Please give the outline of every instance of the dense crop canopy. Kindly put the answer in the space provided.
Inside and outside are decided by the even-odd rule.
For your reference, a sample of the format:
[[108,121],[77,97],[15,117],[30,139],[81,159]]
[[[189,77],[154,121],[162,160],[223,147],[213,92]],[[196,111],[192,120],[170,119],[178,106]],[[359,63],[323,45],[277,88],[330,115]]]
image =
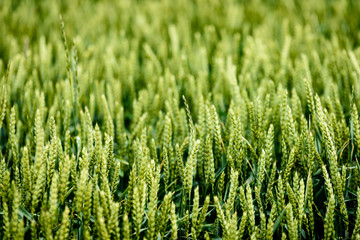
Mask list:
[[219,239],[360,239],[360,125],[359,120],[360,96],[360,0],[140,0],[98,1],[68,0],[57,1],[13,0],[0,0],[0,239],[7,239]]

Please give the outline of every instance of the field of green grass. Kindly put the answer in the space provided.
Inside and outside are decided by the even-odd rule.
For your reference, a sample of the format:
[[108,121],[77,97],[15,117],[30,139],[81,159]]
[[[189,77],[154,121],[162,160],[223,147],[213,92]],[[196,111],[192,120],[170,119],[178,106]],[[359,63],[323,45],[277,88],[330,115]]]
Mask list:
[[56,1],[15,0],[0,0],[0,239],[37,239],[56,240],[77,239],[172,240],[217,239],[282,239],[343,239],[360,240],[360,20],[360,0],[127,0],[109,1],[62,0]]

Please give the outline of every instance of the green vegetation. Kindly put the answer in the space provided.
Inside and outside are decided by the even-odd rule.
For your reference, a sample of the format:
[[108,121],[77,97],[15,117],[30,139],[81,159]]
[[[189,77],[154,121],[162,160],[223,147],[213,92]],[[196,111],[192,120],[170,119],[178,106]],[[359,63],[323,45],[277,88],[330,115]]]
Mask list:
[[354,0],[218,0],[98,1],[66,0],[60,1],[0,0],[0,239],[218,239],[360,239],[360,126],[359,119],[360,97],[360,1]]

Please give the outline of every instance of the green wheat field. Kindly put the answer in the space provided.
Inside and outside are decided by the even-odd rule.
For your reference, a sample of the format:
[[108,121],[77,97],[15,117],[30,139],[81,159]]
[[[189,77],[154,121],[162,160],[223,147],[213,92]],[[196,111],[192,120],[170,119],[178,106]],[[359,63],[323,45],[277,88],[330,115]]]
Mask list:
[[0,239],[80,240],[85,239],[209,240],[264,239],[343,239],[360,240],[360,20],[360,0],[136,0],[101,1],[69,0],[50,1],[20,0],[0,0]]

